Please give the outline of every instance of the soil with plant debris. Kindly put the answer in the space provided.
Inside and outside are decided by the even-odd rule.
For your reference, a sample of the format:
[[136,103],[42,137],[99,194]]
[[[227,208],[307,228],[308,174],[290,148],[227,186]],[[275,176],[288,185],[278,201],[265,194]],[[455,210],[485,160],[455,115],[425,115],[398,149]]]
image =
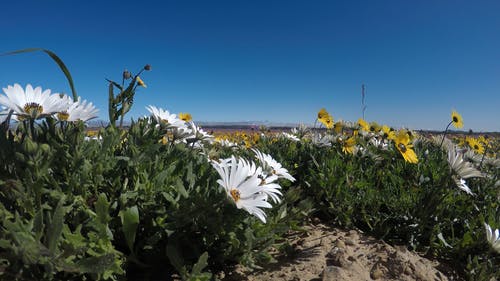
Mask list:
[[460,280],[455,273],[446,275],[437,268],[447,268],[436,261],[432,261],[420,256],[416,253],[409,251],[403,246],[391,246],[383,241],[372,238],[356,230],[342,230],[335,228],[331,228],[321,224],[306,227],[306,232],[292,241],[295,249],[293,257],[278,258],[278,262],[257,271],[251,272],[242,267],[238,267],[230,272],[219,274],[218,278],[227,281],[236,281],[247,280],[251,281],[280,280],[290,280],[294,281],[309,280],[325,281],[342,280],[356,281],[373,280]]

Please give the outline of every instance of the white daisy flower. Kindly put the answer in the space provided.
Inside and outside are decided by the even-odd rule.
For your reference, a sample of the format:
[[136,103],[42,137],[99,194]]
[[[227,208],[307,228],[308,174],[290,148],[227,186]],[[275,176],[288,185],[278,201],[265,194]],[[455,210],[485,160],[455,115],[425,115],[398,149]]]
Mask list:
[[293,141],[300,141],[300,139],[296,136],[295,135],[284,132],[283,132],[280,134],[284,137]]
[[25,90],[18,84],[2,89],[7,96],[0,95],[0,104],[10,109],[14,110],[14,114],[18,116],[18,119],[29,118],[34,119],[43,118],[64,110],[66,106],[66,101],[57,94],[50,94],[51,90],[42,91],[41,87],[36,87],[35,89],[29,84],[27,85]]
[[500,253],[500,236],[499,229],[493,230],[488,224],[484,223],[486,230],[487,241],[497,253]]
[[166,124],[169,127],[176,127],[178,128],[185,127],[185,123],[184,121],[179,119],[176,114],[170,114],[169,111],[150,105],[145,108],[152,114],[152,117],[156,119],[158,123]]
[[334,141],[333,136],[329,135],[323,135],[319,133],[316,133],[312,135],[311,140],[313,144],[319,147],[327,147],[331,146],[333,141]]
[[460,178],[465,179],[473,177],[483,177],[482,173],[478,170],[469,162],[464,160],[461,153],[459,152],[455,149],[449,149],[448,152],[448,162],[452,171],[456,173]]
[[10,110],[5,110],[4,108],[0,107],[0,124],[6,121],[7,117],[8,117]]
[[56,118],[61,121],[66,121],[73,122],[81,120],[81,121],[85,122],[98,116],[97,114],[99,110],[95,108],[95,107],[91,102],[89,103],[85,100],[81,101],[80,96],[75,103],[71,97],[67,97],[67,102],[68,102],[66,110],[61,111],[56,114]]
[[221,145],[221,146],[232,147],[237,147],[237,144],[230,141],[226,139],[216,139],[215,141]]
[[287,169],[282,167],[283,166],[274,159],[270,155],[263,153],[256,149],[252,149],[256,155],[256,157],[262,165],[265,171],[269,173],[271,175],[275,175],[279,178],[283,178],[287,179],[291,181],[295,181],[295,178],[289,174]]
[[187,139],[191,137],[192,135],[192,130],[185,126],[181,127],[173,127],[172,131],[173,139],[175,143],[187,143]]
[[389,147],[387,141],[383,139],[375,137],[373,137],[369,140],[369,144],[370,144],[382,150],[388,150]]
[[[257,177],[261,180],[259,185],[263,187],[262,193],[267,195],[275,203],[281,202],[281,198],[282,194],[280,190],[281,186],[278,184],[274,183],[278,178],[278,176],[274,174],[269,174],[262,170],[262,168],[255,165],[255,163],[250,161],[248,165],[248,177],[251,177],[257,174]],[[220,159],[215,163],[226,165],[231,162],[235,158],[231,157],[233,158]]]
[[258,176],[260,168],[257,168],[255,173],[253,175],[249,175],[251,169],[254,164],[243,159],[237,159],[233,156],[229,159],[220,160],[220,162],[212,161],[212,165],[220,175],[221,179],[217,180],[220,186],[223,187],[226,192],[228,197],[236,204],[237,208],[246,210],[250,214],[255,216],[265,223],[266,221],[266,213],[260,208],[272,208],[271,204],[267,202],[267,195],[263,193],[264,187],[260,185],[261,181]]
[[471,190],[467,185],[465,180],[461,178],[459,179],[454,179],[457,186],[460,189],[471,195],[475,195],[474,194]]
[[190,121],[189,123],[188,121],[188,127],[191,129],[192,133],[192,137],[188,138],[188,142],[193,143],[204,142],[213,143],[214,139],[214,137],[206,132],[201,128],[195,125],[194,122]]

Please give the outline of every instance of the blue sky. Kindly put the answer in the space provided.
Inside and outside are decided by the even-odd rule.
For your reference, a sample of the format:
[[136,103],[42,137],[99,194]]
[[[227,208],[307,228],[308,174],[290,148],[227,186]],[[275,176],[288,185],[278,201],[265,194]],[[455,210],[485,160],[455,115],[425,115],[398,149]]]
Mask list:
[[[190,112],[196,121],[264,121],[294,123],[313,123],[318,110],[324,106],[336,119],[355,121],[361,116],[361,84],[366,84],[366,119],[397,127],[405,126],[416,129],[444,129],[450,119],[451,110],[456,109],[464,118],[464,129],[500,131],[500,2],[496,0],[486,1],[304,1],[240,1],[236,0],[218,1],[21,1],[7,1],[2,5],[0,53],[30,47],[40,47],[52,50],[63,59],[71,72],[79,95],[97,105],[102,119],[107,119],[107,86],[105,77],[120,82],[123,69],[135,72],[148,62],[154,69],[141,76],[149,87],[138,91],[133,109],[128,117],[138,117],[146,114],[145,106],[151,104],[176,112]],[[70,92],[64,77],[52,60],[42,52],[0,57],[0,86],[29,83],[58,92]]]

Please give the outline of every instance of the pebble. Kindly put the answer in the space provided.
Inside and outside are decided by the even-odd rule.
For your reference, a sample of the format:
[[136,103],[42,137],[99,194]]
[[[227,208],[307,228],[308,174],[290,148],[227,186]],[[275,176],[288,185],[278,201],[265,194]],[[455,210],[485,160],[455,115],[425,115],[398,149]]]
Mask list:
[[336,247],[344,249],[346,245],[345,245],[344,241],[343,241],[339,239],[337,239],[336,243]]
[[375,280],[381,278],[383,276],[383,272],[382,271],[379,267],[378,265],[375,265],[371,272],[370,277]]
[[339,280],[340,273],[340,269],[338,267],[332,266],[327,266],[323,271],[321,275],[322,279],[320,280],[325,281],[334,281]]
[[351,246],[355,244],[353,240],[349,238],[346,238],[345,240],[345,244],[348,245],[350,245]]

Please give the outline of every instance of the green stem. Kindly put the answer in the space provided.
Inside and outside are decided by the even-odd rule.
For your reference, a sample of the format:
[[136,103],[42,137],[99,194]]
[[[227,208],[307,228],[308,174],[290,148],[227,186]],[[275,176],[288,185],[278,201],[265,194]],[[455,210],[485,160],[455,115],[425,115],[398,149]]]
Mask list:
[[34,119],[30,118],[29,121],[31,136],[32,140],[35,141],[35,132]]
[[441,147],[444,141],[444,139],[449,128],[449,127],[453,122],[452,120],[447,126],[445,130],[441,141],[439,147]]
[[482,156],[478,169],[480,170],[484,159],[486,154],[488,150],[488,146],[486,145],[485,149]]

